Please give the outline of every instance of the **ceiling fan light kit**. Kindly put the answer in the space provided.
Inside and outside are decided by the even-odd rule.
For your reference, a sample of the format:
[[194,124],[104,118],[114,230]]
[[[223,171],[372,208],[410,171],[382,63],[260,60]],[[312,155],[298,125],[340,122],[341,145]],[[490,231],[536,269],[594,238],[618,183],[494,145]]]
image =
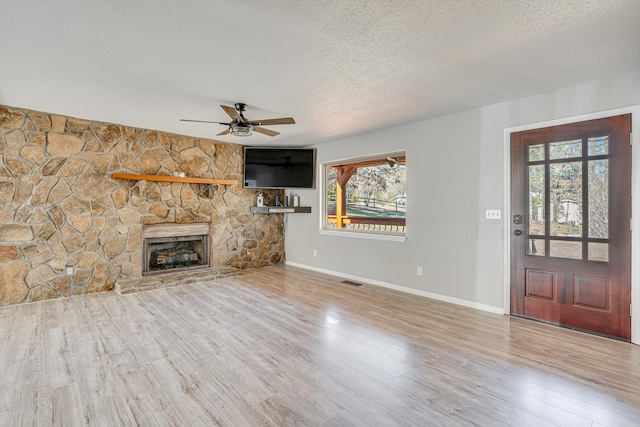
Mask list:
[[280,133],[263,127],[261,125],[270,125],[295,124],[295,120],[292,117],[261,120],[257,121],[250,121],[245,118],[243,114],[246,108],[246,104],[242,103],[236,103],[234,107],[222,105],[220,107],[232,118],[232,122],[221,122],[197,120],[185,119],[179,119],[182,121],[206,123],[212,123],[221,124],[229,127],[216,135],[219,136],[230,134],[234,136],[245,137],[252,135],[254,131],[268,136],[273,137]]
[[246,137],[251,135],[253,131],[253,126],[250,124],[241,123],[234,120],[229,125],[230,132],[233,136]]

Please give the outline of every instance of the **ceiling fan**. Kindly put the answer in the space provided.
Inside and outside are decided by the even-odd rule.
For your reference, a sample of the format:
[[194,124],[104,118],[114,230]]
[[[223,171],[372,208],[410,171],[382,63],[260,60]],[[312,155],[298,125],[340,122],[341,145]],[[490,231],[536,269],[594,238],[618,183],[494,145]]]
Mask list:
[[261,126],[267,125],[296,124],[292,117],[260,120],[249,120],[244,117],[243,113],[246,108],[246,104],[242,103],[236,103],[235,108],[230,106],[219,105],[233,120],[229,122],[223,122],[183,119],[180,121],[207,123],[214,123],[228,126],[228,128],[216,135],[219,136],[226,135],[230,133],[235,136],[250,136],[253,131],[272,137],[276,136],[280,133]]

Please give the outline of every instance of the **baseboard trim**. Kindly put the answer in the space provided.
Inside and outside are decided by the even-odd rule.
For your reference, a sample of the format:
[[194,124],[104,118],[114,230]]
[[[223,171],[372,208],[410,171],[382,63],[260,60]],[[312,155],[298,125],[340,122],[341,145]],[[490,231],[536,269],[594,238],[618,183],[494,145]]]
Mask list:
[[349,274],[290,261],[286,261],[286,265],[292,266],[317,272],[331,275],[346,279],[362,282],[420,296],[436,300],[454,304],[495,314],[504,315],[505,313],[503,308],[452,297],[429,292],[377,280]]

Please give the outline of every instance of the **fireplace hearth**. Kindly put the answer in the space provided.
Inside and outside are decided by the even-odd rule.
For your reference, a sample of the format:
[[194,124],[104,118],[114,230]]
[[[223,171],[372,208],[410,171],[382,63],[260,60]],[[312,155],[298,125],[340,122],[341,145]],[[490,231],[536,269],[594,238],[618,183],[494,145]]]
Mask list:
[[146,225],[143,229],[142,260],[142,271],[144,276],[161,273],[209,267],[209,224],[204,223],[196,224],[160,224]]

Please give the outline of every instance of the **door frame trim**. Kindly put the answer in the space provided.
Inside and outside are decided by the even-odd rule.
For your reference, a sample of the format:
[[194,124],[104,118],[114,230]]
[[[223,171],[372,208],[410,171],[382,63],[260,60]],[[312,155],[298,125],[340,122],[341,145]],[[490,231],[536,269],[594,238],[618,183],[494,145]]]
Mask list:
[[640,105],[632,106],[551,120],[504,128],[504,144],[503,149],[504,167],[503,171],[504,193],[503,210],[506,214],[503,216],[504,275],[504,314],[510,314],[511,298],[510,232],[511,204],[511,134],[517,132],[602,118],[626,114],[631,114],[632,127],[633,131],[632,140],[633,149],[631,163],[632,208],[631,285],[631,307],[633,315],[631,321],[631,343],[640,344]]

